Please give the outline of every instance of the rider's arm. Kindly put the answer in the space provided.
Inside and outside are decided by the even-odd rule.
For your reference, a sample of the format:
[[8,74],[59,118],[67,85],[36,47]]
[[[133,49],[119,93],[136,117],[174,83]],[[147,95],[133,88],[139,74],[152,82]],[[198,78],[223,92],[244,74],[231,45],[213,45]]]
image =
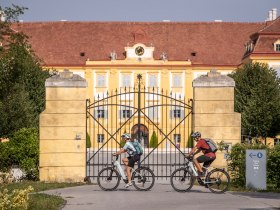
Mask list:
[[193,155],[194,155],[200,152],[200,149],[195,146],[196,147],[193,147],[189,154],[190,156]]
[[120,155],[121,153],[125,153],[127,151],[123,148],[121,148],[117,153],[116,151],[115,155]]

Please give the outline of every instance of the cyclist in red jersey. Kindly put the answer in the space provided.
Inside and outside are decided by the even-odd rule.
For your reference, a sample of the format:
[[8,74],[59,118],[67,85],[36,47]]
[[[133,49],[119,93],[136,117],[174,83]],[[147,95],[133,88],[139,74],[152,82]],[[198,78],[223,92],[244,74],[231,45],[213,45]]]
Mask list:
[[216,156],[214,152],[212,152],[209,146],[205,140],[206,139],[201,138],[201,134],[200,132],[196,132],[191,135],[197,143],[196,144],[189,154],[191,156],[193,156],[201,151],[204,153],[204,154],[194,159],[194,163],[200,176],[204,176],[205,175],[200,163],[203,163],[203,167],[207,168],[208,167],[210,166],[212,162],[216,159]]

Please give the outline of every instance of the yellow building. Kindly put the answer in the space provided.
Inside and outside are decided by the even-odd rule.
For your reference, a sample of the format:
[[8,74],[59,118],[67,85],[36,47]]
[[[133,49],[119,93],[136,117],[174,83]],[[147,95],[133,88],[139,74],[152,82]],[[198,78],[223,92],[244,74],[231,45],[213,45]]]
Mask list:
[[[37,56],[42,59],[42,67],[60,71],[67,69],[85,79],[87,83],[86,93],[87,103],[87,132],[90,137],[92,152],[86,159],[89,167],[92,159],[109,159],[101,152],[116,150],[120,143],[120,135],[124,132],[132,133],[133,138],[140,139],[145,147],[148,154],[154,151],[164,150],[170,152],[178,150],[186,153],[189,146],[189,136],[192,131],[192,118],[193,80],[214,70],[223,75],[230,73],[244,63],[258,61],[267,63],[280,73],[280,18],[260,23],[212,22],[87,22],[52,22],[20,23],[14,26],[15,30],[20,30],[28,35],[31,44]],[[213,138],[218,142],[223,140],[230,144],[240,141],[235,135],[222,136],[213,134],[213,136],[206,136]],[[171,157],[166,162],[170,165],[180,162],[181,158]],[[159,145],[153,148],[151,141],[153,133],[157,136]],[[159,157],[154,156],[148,160],[150,164],[159,164]],[[232,96],[229,95],[229,106],[224,109],[233,109]],[[81,138],[80,133],[76,132],[76,139]],[[166,171],[162,177],[168,176],[169,172]],[[232,88],[228,91],[232,94]],[[233,120],[234,124],[239,122]]]

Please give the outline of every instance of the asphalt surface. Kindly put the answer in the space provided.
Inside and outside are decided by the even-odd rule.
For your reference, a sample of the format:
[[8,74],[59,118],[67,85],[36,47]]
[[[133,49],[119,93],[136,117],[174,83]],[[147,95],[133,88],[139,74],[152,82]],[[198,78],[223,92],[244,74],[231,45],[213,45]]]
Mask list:
[[160,182],[156,180],[154,187],[149,192],[138,191],[132,186],[126,190],[124,187],[124,183],[122,182],[116,191],[102,191],[96,184],[46,191],[44,193],[62,196],[67,202],[63,209],[64,210],[122,210],[126,209],[141,210],[193,210],[207,209],[210,210],[229,210],[234,209],[245,210],[273,210],[280,209],[280,193],[243,192],[227,192],[223,194],[214,194],[204,187],[194,186],[190,192],[184,193],[179,193],[173,190],[173,189],[169,183],[165,181]]

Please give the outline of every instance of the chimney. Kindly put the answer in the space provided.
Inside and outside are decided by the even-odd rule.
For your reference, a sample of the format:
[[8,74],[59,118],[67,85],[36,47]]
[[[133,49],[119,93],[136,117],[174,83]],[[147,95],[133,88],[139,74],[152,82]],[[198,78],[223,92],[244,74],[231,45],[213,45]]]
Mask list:
[[275,20],[277,17],[277,8],[273,8],[272,11],[272,20]]
[[268,17],[266,21],[272,21],[276,19],[277,17],[277,8],[274,8],[268,12]]
[[271,21],[273,20],[273,19],[272,10],[268,12],[268,19],[266,20]]

